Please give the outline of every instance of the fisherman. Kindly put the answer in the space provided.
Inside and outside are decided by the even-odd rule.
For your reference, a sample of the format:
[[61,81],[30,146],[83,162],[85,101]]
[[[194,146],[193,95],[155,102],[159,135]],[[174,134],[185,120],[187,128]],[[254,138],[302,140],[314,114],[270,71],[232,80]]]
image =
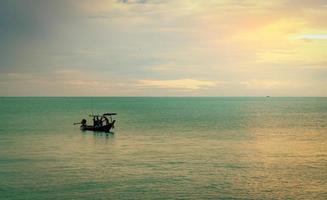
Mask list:
[[82,119],[81,124],[81,126],[85,126],[87,121],[85,120],[87,119]]
[[96,116],[96,127],[99,127],[100,125],[100,121],[98,116]]
[[93,116],[93,125],[95,128],[96,124],[96,118],[97,117]]
[[99,121],[99,126],[102,127],[103,125],[103,117],[101,117]]

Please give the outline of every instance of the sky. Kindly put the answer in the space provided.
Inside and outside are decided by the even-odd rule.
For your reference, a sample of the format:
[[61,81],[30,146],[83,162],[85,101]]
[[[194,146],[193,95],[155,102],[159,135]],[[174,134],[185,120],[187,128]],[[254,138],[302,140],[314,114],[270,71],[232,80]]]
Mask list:
[[0,96],[268,96],[327,96],[327,0],[281,0],[267,1],[245,0],[55,0],[0,0]]

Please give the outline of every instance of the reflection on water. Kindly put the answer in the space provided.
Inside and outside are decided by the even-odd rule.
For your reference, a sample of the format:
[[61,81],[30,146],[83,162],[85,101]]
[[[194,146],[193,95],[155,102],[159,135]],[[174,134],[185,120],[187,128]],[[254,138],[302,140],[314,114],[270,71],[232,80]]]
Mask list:
[[[83,132],[70,124],[86,115],[83,110],[89,103],[88,98],[38,98],[26,99],[1,99],[0,150],[0,194],[3,199],[179,199],[215,199],[219,198],[248,199],[325,199],[327,184],[327,138],[326,131],[327,107],[325,98],[272,98],[268,100],[260,98],[97,98],[93,100],[98,107],[93,105],[95,112],[114,111],[119,113],[115,134]],[[12,119],[21,122],[24,126],[16,126]]]
[[[114,132],[108,132],[110,133],[102,132],[93,132],[92,130],[92,132],[95,138],[96,137],[104,137],[108,139],[109,138],[110,138],[114,137]],[[85,132],[87,133],[83,133],[85,134],[89,134],[89,132]]]

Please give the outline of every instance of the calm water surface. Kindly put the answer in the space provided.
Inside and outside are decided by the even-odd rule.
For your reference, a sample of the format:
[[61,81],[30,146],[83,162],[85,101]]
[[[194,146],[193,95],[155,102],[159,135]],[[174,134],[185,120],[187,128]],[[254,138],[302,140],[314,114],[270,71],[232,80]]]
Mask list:
[[[50,98],[31,98],[0,98],[0,199],[184,199],[327,199],[327,98],[183,98],[124,98],[120,97]],[[71,125],[92,113],[103,113],[106,112],[118,112],[115,134],[107,136],[90,132],[81,132],[78,127]]]

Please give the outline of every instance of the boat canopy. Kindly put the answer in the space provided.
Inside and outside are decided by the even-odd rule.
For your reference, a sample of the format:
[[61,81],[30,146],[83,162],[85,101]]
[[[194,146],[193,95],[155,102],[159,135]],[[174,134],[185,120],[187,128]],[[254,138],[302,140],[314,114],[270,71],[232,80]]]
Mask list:
[[101,115],[92,115],[94,114],[88,116],[92,117],[99,117],[108,116],[117,115],[117,113],[105,113]]
[[117,113],[107,113],[103,114],[103,116],[106,116],[117,115]]

